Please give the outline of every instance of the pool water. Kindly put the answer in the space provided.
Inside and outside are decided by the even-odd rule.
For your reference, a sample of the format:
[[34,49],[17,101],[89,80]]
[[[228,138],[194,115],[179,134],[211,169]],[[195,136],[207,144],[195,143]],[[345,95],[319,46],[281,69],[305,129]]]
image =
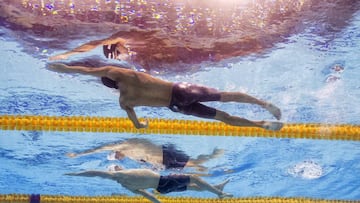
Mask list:
[[[211,153],[214,148],[225,149],[225,156],[206,162],[209,176],[202,177],[208,182],[214,184],[230,179],[224,191],[238,197],[271,196],[356,200],[360,200],[360,143],[351,141],[332,141],[322,140],[234,137],[163,135],[149,134],[57,132],[25,131],[4,131],[0,132],[0,194],[12,194],[87,195],[85,196],[119,194],[134,195],[115,182],[98,178],[68,177],[65,173],[87,170],[106,170],[111,164],[119,164],[125,168],[150,167],[127,160],[119,161],[110,161],[105,158],[109,152],[104,152],[72,159],[64,155],[69,152],[78,152],[103,145],[136,137],[150,140],[157,144],[173,143],[192,157],[202,154]],[[215,65],[202,64],[199,68],[185,72],[149,71],[152,75],[171,81],[183,81],[201,84],[227,91],[241,91],[271,102],[280,107],[283,115],[281,120],[286,123],[315,123],[360,125],[360,102],[359,61],[360,51],[360,12],[356,10],[343,28],[329,35],[319,31],[323,24],[309,25],[303,31],[289,35],[286,41],[276,43],[264,53],[235,57],[221,61]],[[23,41],[21,32],[2,25],[0,29],[0,68],[0,114],[20,115],[95,116],[126,117],[126,113],[118,107],[118,93],[101,85],[97,79],[89,76],[54,73],[46,69],[47,58],[55,53],[65,52],[65,50],[53,50],[43,45],[37,48],[36,41]],[[272,120],[271,115],[257,106],[242,104],[212,102],[212,106],[252,120]],[[139,107],[135,109],[139,117],[198,120],[198,118],[174,113],[165,108]],[[168,196],[215,197],[212,193],[187,191],[180,193],[172,193]],[[70,49],[95,37],[77,39],[69,44]],[[100,48],[92,51],[89,55],[103,56]],[[186,171],[171,171],[180,173],[193,172]],[[170,171],[157,171],[164,174]]]

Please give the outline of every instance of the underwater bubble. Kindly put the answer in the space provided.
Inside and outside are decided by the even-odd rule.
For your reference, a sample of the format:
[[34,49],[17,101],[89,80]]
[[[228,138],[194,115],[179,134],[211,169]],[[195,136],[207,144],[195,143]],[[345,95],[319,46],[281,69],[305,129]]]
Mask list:
[[328,83],[332,83],[337,81],[341,79],[339,76],[334,75],[330,75],[326,78],[325,82]]

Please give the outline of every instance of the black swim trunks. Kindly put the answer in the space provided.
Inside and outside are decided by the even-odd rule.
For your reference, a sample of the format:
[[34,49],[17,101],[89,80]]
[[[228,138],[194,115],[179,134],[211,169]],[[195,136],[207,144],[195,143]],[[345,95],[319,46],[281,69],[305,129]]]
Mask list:
[[106,86],[110,88],[112,88],[119,89],[119,88],[116,81],[113,80],[107,77],[101,77],[101,82]]
[[162,194],[165,194],[171,192],[178,192],[185,191],[190,183],[190,176],[186,175],[170,175],[166,176],[161,176],[159,182],[158,187],[155,189]]
[[215,101],[219,101],[221,96],[219,91],[215,89],[197,85],[188,83],[175,83],[172,90],[172,96],[169,108],[175,112],[180,112],[185,114],[197,116],[205,118],[214,118],[216,114],[216,109],[206,106],[200,103],[201,102]]
[[162,146],[163,154],[163,165],[164,165],[166,169],[180,169],[184,168],[184,167],[189,160],[190,157],[185,154],[185,153],[181,151],[176,149],[174,145],[170,144],[168,145],[164,145]]

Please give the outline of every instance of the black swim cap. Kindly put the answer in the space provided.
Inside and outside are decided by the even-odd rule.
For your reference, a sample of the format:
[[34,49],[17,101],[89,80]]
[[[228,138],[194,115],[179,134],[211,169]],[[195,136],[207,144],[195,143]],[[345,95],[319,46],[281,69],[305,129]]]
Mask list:
[[119,88],[116,81],[113,80],[107,77],[101,77],[101,80],[104,85],[110,88],[114,88],[117,89]]
[[121,52],[117,51],[116,46],[117,48],[117,44],[111,44],[109,48],[109,45],[103,45],[103,52],[106,58],[116,59],[116,58],[115,51],[117,55],[121,54],[119,53]]

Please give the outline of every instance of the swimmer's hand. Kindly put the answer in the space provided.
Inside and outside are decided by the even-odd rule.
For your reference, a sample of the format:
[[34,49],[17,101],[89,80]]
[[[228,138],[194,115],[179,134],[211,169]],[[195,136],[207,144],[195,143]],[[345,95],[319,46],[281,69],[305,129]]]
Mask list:
[[77,155],[78,154],[72,153],[68,153],[65,155],[71,158],[75,158]]
[[267,121],[263,123],[262,127],[267,130],[279,131],[282,128],[284,124],[280,122],[269,122]]
[[148,125],[149,123],[147,119],[145,121],[141,121],[135,126],[137,129],[144,128],[148,128]]
[[124,61],[126,61],[130,59],[130,56],[127,54],[121,54],[117,55],[116,59]]
[[60,55],[57,55],[49,57],[50,62],[51,61],[60,60],[64,60],[68,59],[67,55],[63,54],[58,54]]

